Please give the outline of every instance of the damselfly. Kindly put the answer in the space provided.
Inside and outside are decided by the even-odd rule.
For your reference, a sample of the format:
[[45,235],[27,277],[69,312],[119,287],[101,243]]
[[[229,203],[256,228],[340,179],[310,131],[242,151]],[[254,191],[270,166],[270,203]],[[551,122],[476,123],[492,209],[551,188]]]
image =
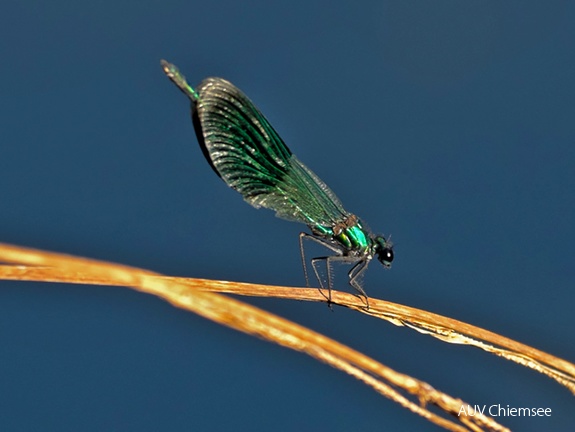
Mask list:
[[311,260],[312,267],[321,287],[325,288],[318,265],[323,262],[327,272],[328,303],[331,299],[332,277],[331,264],[338,262],[353,265],[348,274],[350,285],[368,300],[366,294],[360,283],[361,276],[374,256],[388,269],[394,257],[392,243],[388,238],[370,233],[362,224],[358,217],[345,210],[340,201],[327,185],[295,157],[263,115],[247,97],[231,83],[221,78],[207,78],[195,89],[191,87],[175,65],[162,60],[163,71],[191,101],[192,118],[197,138],[208,162],[216,173],[229,186],[239,192],[248,203],[256,208],[264,207],[275,211],[277,216],[284,219],[304,223],[310,228],[312,234],[300,233],[300,250],[307,286],[309,281],[303,243],[303,239],[309,239],[331,250],[336,255],[317,257]]

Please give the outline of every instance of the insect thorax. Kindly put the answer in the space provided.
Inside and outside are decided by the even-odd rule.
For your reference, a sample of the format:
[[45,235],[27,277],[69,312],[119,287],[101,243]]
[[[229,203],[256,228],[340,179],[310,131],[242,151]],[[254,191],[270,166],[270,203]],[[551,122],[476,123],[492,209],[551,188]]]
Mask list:
[[314,234],[321,236],[340,246],[344,255],[362,255],[371,248],[373,242],[370,236],[363,228],[358,218],[354,215],[350,215],[346,219],[336,223],[331,227],[319,226],[311,227]]

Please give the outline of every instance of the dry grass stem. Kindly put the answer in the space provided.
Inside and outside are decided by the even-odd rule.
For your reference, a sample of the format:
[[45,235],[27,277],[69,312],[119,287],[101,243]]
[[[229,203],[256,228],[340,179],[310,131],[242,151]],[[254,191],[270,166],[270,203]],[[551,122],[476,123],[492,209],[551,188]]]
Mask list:
[[[304,327],[239,301],[210,292],[215,291],[246,295],[256,295],[314,301],[326,301],[316,289],[303,289],[166,277],[140,269],[88,259],[0,244],[0,261],[11,265],[0,266],[0,279],[108,285],[131,287],[163,298],[177,306],[194,312],[211,320],[307,354],[355,377],[404,407],[438,425],[452,431],[508,430],[489,417],[477,414],[473,416],[457,416],[462,406],[468,406],[465,402],[440,392],[424,382],[399,373],[348,347]],[[334,292],[331,297],[333,302],[434,336],[448,342],[474,345],[537,370],[555,379],[573,391],[575,387],[575,365],[498,335],[458,321],[416,309],[370,298],[370,307],[367,311],[361,300],[349,294]],[[436,406],[454,419],[448,419],[426,409],[428,404]]]

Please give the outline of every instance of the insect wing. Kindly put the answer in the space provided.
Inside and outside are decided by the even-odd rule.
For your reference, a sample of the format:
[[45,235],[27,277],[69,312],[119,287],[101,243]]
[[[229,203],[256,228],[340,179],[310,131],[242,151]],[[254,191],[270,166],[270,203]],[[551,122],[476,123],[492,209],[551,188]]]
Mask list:
[[295,157],[263,115],[241,91],[228,81],[218,78],[208,78],[201,83],[197,90],[199,97],[194,104],[192,114],[197,136],[205,156],[216,173],[231,187],[239,192],[249,204],[257,208],[262,207],[275,210],[277,216],[286,219],[301,222],[314,226],[320,225],[330,227],[335,223],[348,215],[338,199],[325,183]]

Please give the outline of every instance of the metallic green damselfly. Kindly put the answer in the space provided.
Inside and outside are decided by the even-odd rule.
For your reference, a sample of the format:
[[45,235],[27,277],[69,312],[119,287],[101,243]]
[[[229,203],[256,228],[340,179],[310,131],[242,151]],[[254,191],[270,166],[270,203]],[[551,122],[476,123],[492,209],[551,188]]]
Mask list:
[[300,252],[307,285],[309,281],[303,243],[303,239],[309,239],[331,250],[337,255],[317,257],[311,260],[312,267],[321,287],[326,288],[317,265],[324,262],[327,274],[328,303],[331,299],[332,278],[331,264],[337,262],[351,264],[352,268],[348,273],[350,285],[368,300],[367,296],[360,283],[360,278],[371,260],[376,257],[384,267],[389,268],[394,257],[392,244],[389,238],[370,233],[362,224],[358,217],[345,210],[340,201],[327,185],[295,157],[263,115],[249,99],[234,85],[221,78],[207,78],[195,89],[191,87],[175,65],[162,60],[162,66],[165,73],[191,101],[192,118],[197,138],[206,159],[218,176],[222,178],[228,186],[239,192],[248,203],[256,208],[264,207],[275,211],[277,216],[287,220],[305,223],[312,233],[300,233]]

